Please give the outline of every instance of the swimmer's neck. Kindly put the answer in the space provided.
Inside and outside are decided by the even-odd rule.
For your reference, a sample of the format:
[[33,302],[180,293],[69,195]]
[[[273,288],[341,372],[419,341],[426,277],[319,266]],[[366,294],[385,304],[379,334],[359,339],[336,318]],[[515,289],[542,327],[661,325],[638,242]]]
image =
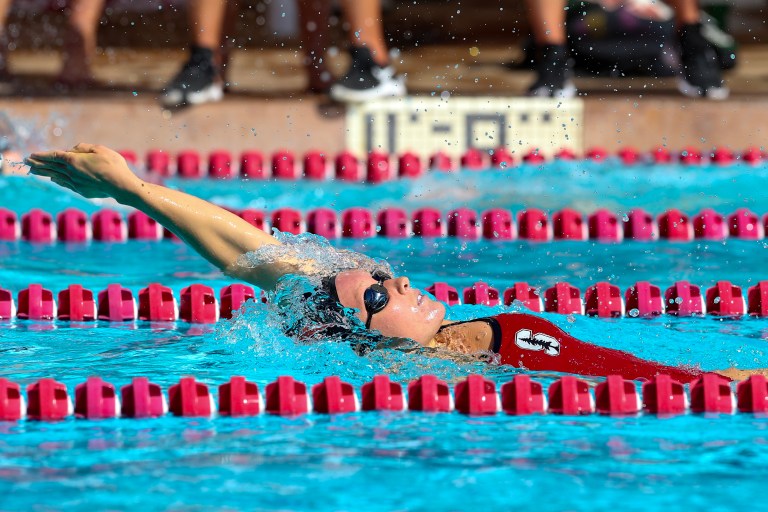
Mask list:
[[[442,347],[464,353],[473,353],[490,350],[493,342],[493,332],[490,326],[484,322],[472,322],[462,323],[446,319],[441,322],[441,331],[438,331],[427,346],[432,347]],[[450,329],[443,329],[444,327],[458,323],[460,324]]]

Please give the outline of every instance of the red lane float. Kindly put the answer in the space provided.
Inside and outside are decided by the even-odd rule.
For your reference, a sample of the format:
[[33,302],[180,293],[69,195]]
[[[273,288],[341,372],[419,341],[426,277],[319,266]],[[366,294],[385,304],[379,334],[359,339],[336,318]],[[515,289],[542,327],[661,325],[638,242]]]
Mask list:
[[341,152],[336,158],[334,162],[335,170],[335,176],[337,180],[349,182],[357,182],[362,179],[361,172],[360,163],[356,156],[349,152]]
[[157,174],[162,177],[167,177],[171,175],[170,160],[170,155],[165,151],[157,149],[152,149],[147,152],[145,163],[146,170],[150,173]]
[[27,417],[32,420],[49,421],[54,421],[61,420],[72,415],[74,411],[73,405],[68,393],[65,385],[50,378],[43,378],[32,384],[27,387]]
[[21,216],[21,234],[24,241],[35,243],[51,243],[55,241],[56,237],[56,227],[52,217],[50,214],[39,209],[33,209]]
[[585,293],[585,314],[589,316],[596,316],[604,318],[612,318],[625,316],[625,305],[619,287],[610,283],[605,282],[601,282],[588,287]]
[[21,228],[16,213],[10,210],[4,208],[0,208],[0,241],[17,241],[21,236]]
[[768,381],[764,375],[753,375],[737,384],[737,407],[739,412],[747,413],[768,414]]
[[516,229],[511,212],[508,210],[497,208],[483,212],[481,221],[482,225],[482,233],[484,238],[492,240],[514,240],[517,236]]
[[658,223],[659,237],[666,240],[687,242],[693,240],[694,236],[693,231],[693,227],[687,215],[676,209],[671,209],[659,216],[657,222]]
[[538,382],[534,381],[527,375],[516,375],[512,381],[506,383],[501,386],[501,406],[503,411],[511,415],[520,415],[545,414],[548,406],[546,397],[543,391],[542,385]]
[[429,162],[429,166],[430,170],[441,172],[455,172],[457,169],[454,163],[452,158],[447,153],[443,152],[438,152],[430,156]]
[[163,239],[163,230],[162,226],[149,216],[139,211],[135,211],[128,215],[128,238],[136,240],[152,240],[157,241]]
[[366,167],[366,179],[369,183],[376,184],[382,183],[392,179],[392,173],[389,156],[388,154],[378,151],[372,151],[368,156]]
[[416,380],[408,384],[408,409],[414,411],[431,412],[429,413],[451,412],[454,408],[454,400],[447,383],[432,375],[424,375]]
[[656,377],[642,384],[643,408],[646,412],[663,416],[686,413],[689,403],[683,384],[673,379],[668,375],[657,375]]
[[412,226],[414,236],[418,236],[428,238],[444,237],[444,232],[442,219],[442,215],[440,211],[432,208],[424,208],[416,210],[412,213]]
[[426,291],[434,296],[439,301],[444,302],[451,306],[461,304],[458,292],[455,288],[445,283],[438,282],[426,288]]
[[401,384],[391,381],[387,375],[376,375],[372,381],[366,383],[361,387],[362,405],[362,410],[367,411],[404,411],[406,407],[406,402]]
[[139,298],[138,319],[145,321],[168,322],[178,320],[178,307],[176,299],[171,289],[158,283],[153,283],[139,291]]
[[230,381],[219,386],[219,407],[218,411],[220,415],[236,417],[258,415],[264,408],[257,384],[247,381],[243,376],[233,376]]
[[178,383],[170,387],[168,391],[169,399],[169,409],[172,414],[176,416],[193,417],[209,417],[213,415],[216,409],[213,398],[207,385],[196,381],[195,377],[183,377]]
[[518,301],[528,309],[535,312],[543,312],[543,302],[538,290],[532,287],[525,282],[517,282],[512,287],[505,289],[503,296],[504,305],[511,305],[516,301]]
[[322,382],[314,385],[311,389],[314,412],[325,414],[334,414],[356,412],[360,410],[359,401],[353,386],[351,384],[341,381],[338,376],[331,376],[325,378]]
[[18,292],[18,305],[17,316],[19,319],[32,320],[53,320],[57,315],[57,305],[50,290],[44,289],[40,284],[32,284],[27,288]]
[[176,161],[177,163],[177,176],[181,178],[190,179],[198,179],[202,176],[200,162],[200,156],[198,152],[194,150],[185,150],[178,153]]
[[132,291],[117,284],[111,284],[105,289],[98,293],[98,302],[97,319],[115,322],[132,321],[138,319],[138,309]]
[[0,321],[11,320],[17,316],[17,311],[15,302],[11,291],[0,288]]
[[595,389],[595,403],[596,411],[601,414],[612,415],[630,415],[639,413],[641,409],[641,400],[633,381],[625,380],[622,376],[616,375],[608,375],[606,380],[598,384]]
[[376,229],[371,212],[364,208],[350,208],[342,212],[342,236],[346,238],[353,238],[360,239],[373,237],[376,233]]
[[399,157],[398,162],[398,174],[400,178],[419,178],[423,174],[423,170],[420,157],[416,154],[411,152],[406,152]]
[[262,153],[258,151],[246,151],[241,154],[240,163],[240,176],[244,179],[256,179],[260,180],[268,178],[269,174],[264,164],[264,157]]
[[727,317],[739,317],[746,314],[746,306],[742,292],[740,287],[735,286],[727,281],[719,281],[716,285],[708,289],[706,293],[706,303],[707,313],[711,315]]
[[724,377],[720,375],[712,373],[707,373],[693,381],[690,385],[690,407],[692,412],[697,413],[705,413],[732,414],[736,412],[736,400],[731,390],[730,381]]
[[457,383],[454,390],[456,410],[464,414],[473,415],[492,415],[497,413],[501,409],[499,397],[496,392],[496,387],[494,382],[479,375],[469,375],[466,379]]
[[4,378],[0,378],[0,422],[13,421],[17,421],[25,418],[27,413],[26,408],[26,404],[19,385]]
[[768,281],[762,281],[748,289],[748,314],[751,316],[763,317],[768,315]]
[[316,181],[321,181],[325,180],[327,176],[328,166],[326,159],[326,155],[320,151],[313,150],[306,153],[303,160],[303,174],[305,179]]
[[532,208],[524,210],[518,213],[517,221],[518,227],[518,235],[520,239],[540,242],[552,240],[553,236],[552,229],[547,219],[546,213],[540,210]]
[[664,296],[667,315],[668,314],[680,316],[705,315],[706,311],[706,307],[704,299],[698,286],[693,285],[686,281],[678,281],[666,290]]
[[232,164],[232,154],[225,150],[215,150],[210,153],[208,160],[208,177],[215,179],[232,179],[234,176],[234,172]]
[[663,298],[659,287],[652,284],[646,281],[641,281],[626,290],[625,295],[625,307],[631,316],[646,317],[652,317],[662,315],[665,311]]
[[728,216],[728,228],[730,236],[742,239],[755,240],[760,240],[764,238],[764,227],[757,215],[746,208],[740,208],[735,212]]
[[284,233],[290,233],[296,235],[300,234],[306,230],[302,218],[301,213],[297,210],[289,208],[282,208],[272,212],[271,222],[271,226]]
[[308,413],[310,409],[310,398],[305,384],[294,380],[291,376],[280,376],[276,381],[269,384],[266,387],[265,409],[268,413],[283,416],[294,416]]
[[406,238],[410,236],[411,230],[408,215],[404,209],[398,208],[386,208],[378,212],[377,219],[378,235],[390,238]]
[[546,163],[546,158],[540,153],[538,149],[532,149],[524,154],[522,158],[523,162],[529,165],[541,165]]
[[588,239],[588,227],[585,223],[581,213],[571,209],[567,208],[554,213],[552,217],[552,221],[553,235],[555,240],[575,240],[582,241]]
[[146,418],[164,416],[168,411],[168,404],[160,386],[151,382],[145,377],[137,377],[132,380],[131,384],[121,387],[122,404],[121,413],[123,417],[138,418]]
[[637,208],[629,211],[624,221],[624,238],[632,240],[643,241],[651,241],[659,238],[659,232],[652,216],[647,212],[641,209]]
[[220,292],[220,317],[228,319],[232,318],[233,312],[239,310],[246,301],[255,299],[255,291],[251,286],[240,284],[233,284],[222,288]]
[[597,240],[601,242],[621,242],[624,237],[623,231],[616,215],[609,211],[604,209],[599,209],[592,213],[588,218],[588,235],[590,239]]
[[584,305],[582,301],[580,291],[575,287],[565,282],[560,282],[545,291],[544,296],[544,310],[548,312],[553,312],[561,314],[584,314]]
[[462,156],[461,154],[460,163],[462,168],[472,171],[482,170],[488,168],[487,153],[475,148],[469,148]]
[[94,213],[91,218],[92,235],[94,240],[102,242],[125,242],[128,238],[128,228],[121,214],[115,210],[103,209]]
[[490,306],[496,306],[500,303],[498,290],[483,282],[477,282],[470,287],[465,288],[463,291],[463,296],[464,304],[470,304]]
[[491,167],[498,169],[507,169],[512,167],[516,164],[515,159],[511,152],[504,147],[500,147],[493,151],[491,155]]
[[[707,373],[690,383],[690,403],[683,384],[663,374],[642,383],[642,400],[637,388],[638,383],[617,375],[610,375],[597,384],[593,398],[587,381],[568,375],[553,381],[545,394],[542,384],[525,375],[517,375],[501,386],[500,397],[496,392],[496,383],[480,375],[471,375],[457,383],[453,394],[445,382],[432,375],[424,375],[409,383],[407,404],[408,410],[434,413],[449,412],[455,409],[466,415],[494,415],[500,412],[519,416],[535,414],[584,415],[595,413],[607,415],[634,415],[642,412],[662,416],[683,414],[690,408],[693,413],[730,414],[737,413],[768,414],[768,381],[763,375],[755,375],[737,384],[735,397],[728,379],[718,374]],[[65,385],[52,379],[42,379],[28,386],[26,404],[20,385],[0,377],[0,421],[18,421],[26,416],[32,420],[57,421],[73,415],[86,419],[159,417],[169,412],[182,417],[212,417],[217,409],[208,386],[192,377],[185,377],[168,389],[168,403],[160,386],[143,377],[134,378],[131,383],[120,388],[121,404],[113,385],[98,377],[89,377],[87,381],[76,386],[74,409]],[[285,375],[266,386],[264,401],[256,384],[241,376],[235,376],[218,387],[219,402],[218,413],[223,416],[241,417],[258,415],[265,411],[271,414],[293,416],[310,413],[331,414],[356,412],[361,409],[354,386],[335,376],[327,377],[311,387],[312,402],[305,384]],[[403,411],[407,405],[402,385],[384,375],[379,375],[361,386],[362,411]]]
[[97,317],[97,309],[92,290],[85,289],[80,285],[71,285],[58,293],[58,320],[80,322],[87,321],[94,321]]
[[70,242],[81,243],[89,241],[92,237],[91,226],[86,213],[80,210],[73,208],[68,208],[59,213],[56,218],[57,234],[58,239],[64,242]]
[[[578,160],[578,156],[574,150],[567,148],[561,148],[554,154],[554,159],[560,161],[574,161]],[[542,157],[541,161],[542,163],[545,161]]]
[[238,212],[238,216],[250,224],[264,231],[270,231],[267,225],[266,220],[266,216],[264,211],[255,209],[245,209]]
[[179,319],[189,323],[210,324],[216,323],[219,319],[219,307],[213,289],[205,285],[199,284],[193,284],[182,289],[180,293]]
[[296,164],[294,156],[292,152],[285,150],[275,152],[272,156],[272,177],[279,180],[296,180],[299,176],[299,170]]
[[467,240],[475,240],[479,239],[479,224],[476,211],[466,208],[459,208],[449,212],[447,217],[448,219],[448,235]]
[[101,419],[114,418],[120,416],[120,403],[113,385],[104,381],[99,377],[89,377],[86,382],[76,386],[75,391],[75,403],[74,412],[76,417],[88,419]]
[[567,415],[581,415],[590,414],[595,411],[595,405],[594,400],[589,390],[587,382],[572,376],[564,376],[552,383],[548,390],[549,408],[549,412],[556,414]]
[[725,239],[728,235],[728,230],[723,216],[716,212],[710,208],[705,208],[693,218],[694,235],[696,238],[719,241]]

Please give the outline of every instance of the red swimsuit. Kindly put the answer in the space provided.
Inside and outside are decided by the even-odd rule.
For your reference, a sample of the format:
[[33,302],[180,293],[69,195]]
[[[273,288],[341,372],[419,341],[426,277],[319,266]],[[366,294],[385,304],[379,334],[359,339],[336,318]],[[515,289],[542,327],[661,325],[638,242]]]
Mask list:
[[673,378],[682,382],[688,382],[703,374],[700,370],[670,366],[642,359],[623,351],[607,348],[581,341],[571,336],[545,319],[533,315],[518,313],[504,313],[490,318],[498,322],[500,329],[494,329],[496,339],[494,341],[494,349],[501,355],[501,363],[531,370],[565,372],[593,376],[621,375],[628,379],[644,378],[649,379],[658,374],[668,374]]

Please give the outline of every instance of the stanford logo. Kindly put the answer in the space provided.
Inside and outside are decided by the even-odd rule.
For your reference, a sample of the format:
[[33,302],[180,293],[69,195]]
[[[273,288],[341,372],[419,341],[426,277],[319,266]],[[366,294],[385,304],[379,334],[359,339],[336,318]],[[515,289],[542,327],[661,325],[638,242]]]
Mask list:
[[543,351],[550,356],[558,356],[560,353],[560,343],[555,337],[540,333],[534,333],[528,329],[520,329],[515,335],[515,342],[517,346],[525,350],[536,351]]

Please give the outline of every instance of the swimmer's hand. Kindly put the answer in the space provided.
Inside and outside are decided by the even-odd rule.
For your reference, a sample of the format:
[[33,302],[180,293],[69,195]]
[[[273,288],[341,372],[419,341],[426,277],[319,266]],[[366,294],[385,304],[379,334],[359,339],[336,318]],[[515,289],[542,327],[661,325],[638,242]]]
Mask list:
[[25,164],[29,166],[31,174],[50,178],[54,183],[71,190],[87,198],[113,197],[119,201],[128,193],[140,187],[141,180],[132,173],[123,157],[116,152],[103,146],[82,143],[67,151],[51,151],[34,153],[25,159]]

